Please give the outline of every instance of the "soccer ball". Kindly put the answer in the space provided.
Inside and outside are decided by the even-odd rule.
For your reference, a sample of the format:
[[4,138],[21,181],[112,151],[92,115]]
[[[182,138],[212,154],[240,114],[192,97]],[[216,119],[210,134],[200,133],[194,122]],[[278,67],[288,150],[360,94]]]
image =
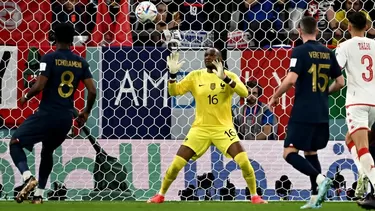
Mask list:
[[155,20],[157,14],[157,10],[155,5],[152,3],[148,1],[142,1],[144,2],[140,2],[136,8],[136,9],[135,13],[138,20],[143,23],[150,21],[152,21],[151,22]]

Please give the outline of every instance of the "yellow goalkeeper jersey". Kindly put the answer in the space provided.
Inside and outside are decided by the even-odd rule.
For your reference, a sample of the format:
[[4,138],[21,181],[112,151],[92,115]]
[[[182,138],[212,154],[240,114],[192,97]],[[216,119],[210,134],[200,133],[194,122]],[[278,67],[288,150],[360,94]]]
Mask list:
[[248,90],[236,74],[225,70],[226,75],[236,82],[235,88],[231,87],[222,80],[217,77],[215,73],[208,73],[206,68],[192,71],[184,78],[180,82],[168,83],[169,94],[173,96],[182,95],[190,91],[196,101],[195,120],[192,127],[228,126],[233,125],[231,107],[233,94],[236,93],[242,97],[248,97]]

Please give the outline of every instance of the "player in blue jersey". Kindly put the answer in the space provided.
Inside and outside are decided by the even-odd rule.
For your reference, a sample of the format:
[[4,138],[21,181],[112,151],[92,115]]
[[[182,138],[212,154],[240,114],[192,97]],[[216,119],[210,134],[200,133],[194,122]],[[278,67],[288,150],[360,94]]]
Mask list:
[[[310,200],[307,204],[301,207],[301,209],[314,208],[319,208],[324,200],[332,181],[321,174],[321,167],[318,158],[317,151],[326,147],[329,137],[329,114],[328,95],[333,92],[340,90],[345,84],[341,71],[335,56],[332,51],[316,41],[316,36],[318,32],[316,19],[310,17],[305,17],[301,19],[298,30],[302,39],[304,44],[293,49],[290,62],[290,71],[270,101],[271,106],[277,105],[280,97],[295,84],[295,97],[293,106],[287,128],[287,135],[284,144],[284,149],[283,158],[297,170],[310,177],[312,192]],[[328,88],[329,78],[336,79]],[[304,151],[304,158],[298,154],[299,150]]]
[[[71,24],[63,23],[56,26],[55,30],[56,42],[56,51],[49,53],[42,57],[40,64],[40,74],[30,91],[23,96],[20,101],[22,106],[30,99],[43,90],[43,96],[38,111],[28,117],[15,132],[10,141],[10,154],[14,163],[22,175],[25,184],[16,197],[16,201],[20,203],[27,198],[30,193],[38,186],[33,197],[32,203],[42,203],[43,194],[49,176],[52,170],[53,164],[53,151],[62,144],[72,126],[73,113],[74,109],[74,94],[80,81],[84,83],[88,92],[87,103],[85,110],[78,117],[79,123],[82,124],[87,120],[95,101],[96,95],[96,90],[88,64],[83,58],[73,53],[70,49],[74,35],[74,29]],[[24,149],[32,150],[34,145],[42,141],[41,160],[39,170],[39,176],[38,180],[32,175],[27,164],[27,160]]]

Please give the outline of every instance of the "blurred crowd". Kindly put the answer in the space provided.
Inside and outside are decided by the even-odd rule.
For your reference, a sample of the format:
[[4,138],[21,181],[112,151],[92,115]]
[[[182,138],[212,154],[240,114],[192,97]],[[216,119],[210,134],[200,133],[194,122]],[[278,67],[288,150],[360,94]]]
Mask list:
[[[351,36],[347,33],[347,15],[354,11],[362,11],[368,18],[368,37],[375,36],[375,31],[373,26],[375,15],[374,2],[370,0],[239,0],[229,1],[207,0],[151,0],[157,7],[158,15],[154,21],[144,24],[139,23],[136,19],[134,12],[137,5],[141,0],[128,0],[129,21],[131,26],[133,41],[133,45],[161,46],[172,39],[183,42],[198,42],[199,46],[203,41],[202,37],[206,40],[212,30],[219,30],[214,27],[214,22],[226,20],[225,16],[211,16],[218,11],[216,4],[220,4],[224,14],[231,17],[223,24],[228,31],[227,41],[241,43],[240,47],[259,47],[279,45],[291,45],[299,37],[296,29],[298,22],[302,16],[314,16],[318,21],[318,26],[321,32],[318,38],[322,43],[334,46]],[[89,40],[97,23],[98,0],[51,0],[53,13],[52,28],[49,38],[53,42],[53,27],[60,22],[70,22],[74,24],[78,35],[85,36]],[[123,0],[105,0],[110,19],[115,23]],[[108,35],[105,39],[110,43],[115,37]]]

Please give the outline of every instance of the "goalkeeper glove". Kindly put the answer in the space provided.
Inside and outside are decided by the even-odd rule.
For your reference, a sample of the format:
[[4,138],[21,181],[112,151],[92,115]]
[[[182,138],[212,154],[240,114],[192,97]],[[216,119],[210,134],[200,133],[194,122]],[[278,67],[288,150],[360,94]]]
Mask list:
[[211,63],[215,66],[216,69],[212,69],[212,70],[217,76],[218,77],[226,83],[229,84],[232,82],[232,79],[227,76],[224,72],[223,65],[221,61],[216,60]]
[[169,70],[171,79],[175,79],[179,70],[185,62],[186,61],[183,61],[179,62],[179,53],[177,52],[172,52],[167,58],[167,63]]
[[216,70],[214,69],[211,70],[221,79],[224,80],[224,79],[226,76],[224,72],[222,62],[221,62],[217,60],[216,60],[211,63],[215,66]]

